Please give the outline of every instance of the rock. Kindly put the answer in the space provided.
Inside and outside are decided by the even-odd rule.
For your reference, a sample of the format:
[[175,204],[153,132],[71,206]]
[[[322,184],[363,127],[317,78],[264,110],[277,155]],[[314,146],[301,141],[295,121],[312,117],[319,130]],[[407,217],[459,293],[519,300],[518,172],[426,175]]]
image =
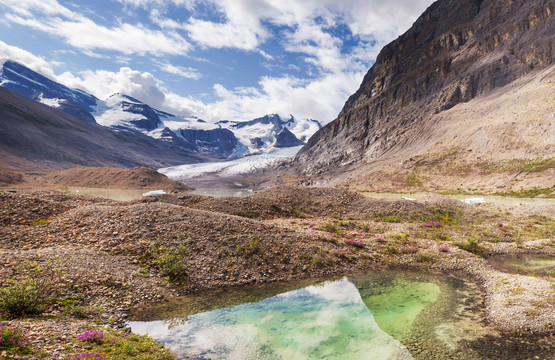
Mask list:
[[437,114],[511,83],[533,70],[544,69],[554,63],[555,56],[552,37],[555,32],[554,7],[552,2],[541,0],[440,0],[431,5],[420,17],[408,31],[383,49],[364,78],[360,87],[347,101],[337,118],[315,134],[296,157],[295,166],[306,175],[333,174],[335,169],[372,161],[393,150],[405,150],[414,143],[414,152],[423,143],[418,140],[427,138],[432,130],[441,125],[432,119],[432,115]]

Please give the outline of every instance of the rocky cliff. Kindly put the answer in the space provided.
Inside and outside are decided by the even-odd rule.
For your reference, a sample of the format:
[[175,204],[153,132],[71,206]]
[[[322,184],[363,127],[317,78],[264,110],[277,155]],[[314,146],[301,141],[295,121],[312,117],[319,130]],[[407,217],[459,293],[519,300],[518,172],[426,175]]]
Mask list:
[[336,119],[315,134],[297,156],[296,163],[305,175],[325,174],[339,167],[372,162],[410,148],[423,149],[417,145],[428,139],[440,120],[438,116],[457,105],[482,97],[527,75],[554,65],[555,29],[555,0],[439,0],[428,8],[408,31],[383,49],[364,78],[358,91],[350,97]]

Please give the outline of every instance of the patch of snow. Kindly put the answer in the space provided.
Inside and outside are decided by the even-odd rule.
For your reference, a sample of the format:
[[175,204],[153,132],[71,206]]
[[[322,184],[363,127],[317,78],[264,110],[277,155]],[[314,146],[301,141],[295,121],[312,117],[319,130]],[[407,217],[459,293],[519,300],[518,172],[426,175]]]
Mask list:
[[292,116],[291,119],[285,126],[300,140],[306,143],[309,138],[321,128],[321,124],[317,121],[312,119],[296,119]]
[[40,101],[39,102],[51,107],[55,108],[59,108],[61,103],[65,102],[64,101],[64,99],[57,98],[53,98],[49,99],[50,98],[44,98],[44,95],[40,93],[38,101]]
[[468,204],[475,204],[484,203],[485,201],[485,199],[483,198],[470,198],[468,199],[464,199],[463,201]]
[[[272,145],[275,140],[274,128],[273,124],[256,123],[249,126],[240,127],[234,126],[236,123],[231,122],[229,123],[225,123],[223,127],[228,129],[232,131],[237,139],[244,145],[248,148],[249,152],[254,153],[258,151],[267,149],[268,147]],[[264,144],[261,148],[257,148],[251,141],[256,138],[259,138]]]
[[142,196],[159,195],[163,195],[167,193],[163,190],[156,190],[154,191],[150,191],[142,194]]
[[95,112],[95,118],[98,124],[108,127],[119,126],[124,126],[136,129],[130,122],[131,121],[147,119],[144,115],[132,113],[124,110],[121,105],[115,107],[106,109],[105,111],[99,114],[98,112],[99,106]]
[[118,106],[120,103],[125,102],[133,104],[144,104],[139,101],[135,99],[133,99],[129,97],[124,94],[118,93],[112,95],[107,99],[105,101],[105,105],[110,108]]
[[186,118],[175,116],[170,114],[157,112],[158,115],[166,127],[173,131],[177,133],[181,129],[207,130],[212,130],[219,129],[220,126],[202,121],[195,117]]
[[173,179],[182,180],[196,178],[210,174],[216,174],[219,176],[224,177],[247,174],[275,165],[296,155],[302,146],[278,149],[261,154],[248,156],[230,161],[193,164],[189,164],[159,169],[159,172]]

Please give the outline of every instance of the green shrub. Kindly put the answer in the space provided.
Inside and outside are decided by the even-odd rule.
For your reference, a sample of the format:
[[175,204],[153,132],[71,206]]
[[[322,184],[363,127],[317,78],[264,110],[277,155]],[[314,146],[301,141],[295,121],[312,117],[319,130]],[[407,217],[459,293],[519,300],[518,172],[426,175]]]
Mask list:
[[41,219],[33,221],[33,225],[45,225],[49,223],[50,221],[49,219],[41,218]]
[[454,245],[461,249],[474,254],[479,255],[483,257],[487,255],[487,249],[483,247],[479,244],[478,240],[473,239],[469,239],[465,242],[458,241],[454,243]]
[[6,282],[10,285],[0,288],[0,311],[5,312],[14,316],[21,316],[37,314],[45,311],[47,306],[56,298],[60,285],[57,281],[57,277],[58,271],[53,270],[52,264],[47,264],[44,268],[33,262],[22,262],[18,267],[25,279],[10,279]]
[[186,266],[185,258],[187,254],[187,248],[183,245],[179,245],[178,249],[166,249],[155,255],[155,258],[153,262],[160,270],[163,276],[167,277],[168,281],[181,283],[186,281],[188,277]]
[[373,220],[377,222],[400,223],[402,222],[402,221],[401,217],[397,215],[391,215],[389,216],[375,216]]
[[102,311],[100,307],[79,305],[72,302],[65,305],[64,308],[64,313],[67,317],[67,315],[72,316],[76,318],[83,319],[91,318],[99,315]]
[[338,234],[340,233],[340,229],[334,224],[330,222],[325,222],[320,229],[325,232]]

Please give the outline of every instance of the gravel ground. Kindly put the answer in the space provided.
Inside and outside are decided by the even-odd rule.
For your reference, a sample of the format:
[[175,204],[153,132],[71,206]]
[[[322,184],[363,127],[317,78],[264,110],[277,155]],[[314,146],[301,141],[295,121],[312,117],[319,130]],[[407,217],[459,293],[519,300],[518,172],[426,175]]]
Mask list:
[[[496,271],[482,258],[453,246],[457,233],[487,229],[487,221],[498,221],[501,212],[506,221],[527,218],[535,209],[516,209],[509,213],[486,207],[473,207],[439,196],[416,202],[403,200],[392,201],[367,199],[357,194],[335,189],[284,187],[267,190],[248,197],[216,199],[182,194],[150,197],[132,202],[121,202],[50,192],[0,191],[0,279],[2,283],[22,275],[16,264],[23,260],[32,260],[41,264],[54,263],[61,273],[60,282],[81,292],[81,305],[98,310],[88,319],[79,319],[63,313],[63,306],[55,305],[42,316],[17,322],[31,328],[32,340],[38,347],[48,352],[59,351],[68,354],[67,339],[97,324],[119,328],[132,308],[154,301],[164,301],[176,295],[241,285],[345,274],[362,269],[390,265],[447,271],[461,271],[472,276],[483,288],[488,322],[508,334],[553,334],[555,321],[555,287],[553,278],[524,276]],[[181,246],[186,249],[183,266],[187,269],[188,280],[180,285],[169,283],[152,260],[154,255]],[[555,240],[527,238],[518,242],[481,242],[490,254],[525,253],[555,253]],[[470,219],[480,219],[480,224],[469,230],[453,226],[440,229],[451,240],[441,241],[428,238],[435,231],[424,227],[419,219],[450,213]],[[342,227],[354,226],[343,237],[321,230],[328,223]],[[418,247],[418,253],[391,252],[391,246]],[[395,216],[394,222],[373,221],[380,216]],[[438,244],[449,244],[449,252],[440,252]],[[506,234],[495,227],[496,235]],[[360,241],[361,247],[351,241]]]

